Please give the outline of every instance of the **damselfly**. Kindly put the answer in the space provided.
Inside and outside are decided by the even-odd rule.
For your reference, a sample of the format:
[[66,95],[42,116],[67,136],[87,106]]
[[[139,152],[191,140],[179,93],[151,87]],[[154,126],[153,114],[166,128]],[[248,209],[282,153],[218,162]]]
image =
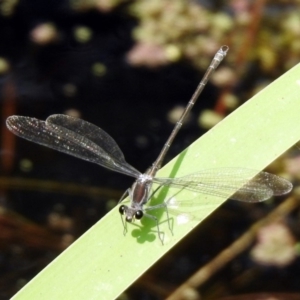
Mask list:
[[[168,186],[183,188],[204,194],[208,194],[227,198],[231,192],[238,190],[229,198],[246,202],[255,202],[264,201],[274,195],[281,195],[289,192],[292,188],[292,184],[288,181],[273,174],[240,168],[224,168],[206,170],[178,178],[160,178],[155,176],[161,166],[165,156],[181,126],[186,116],[192,108],[207,82],[214,71],[226,55],[228,50],[228,46],[222,46],[216,54],[192,97],[156,160],[148,170],[143,174],[126,162],[122,152],[112,137],[98,127],[81,119],[61,114],[51,115],[44,121],[29,117],[19,116],[10,116],[6,122],[8,129],[17,135],[28,140],[74,156],[90,162],[95,163],[117,172],[136,178],[131,188],[126,191],[119,203],[128,195],[130,199],[130,205],[121,205],[119,209],[120,213],[125,216],[126,222],[132,222],[136,219],[140,219],[144,216],[155,220],[159,238],[163,241],[159,226],[158,219],[146,211],[168,206],[167,200],[158,205],[145,207],[153,195],[151,191],[153,183],[157,183],[159,187]],[[125,232],[126,226],[123,222]]]

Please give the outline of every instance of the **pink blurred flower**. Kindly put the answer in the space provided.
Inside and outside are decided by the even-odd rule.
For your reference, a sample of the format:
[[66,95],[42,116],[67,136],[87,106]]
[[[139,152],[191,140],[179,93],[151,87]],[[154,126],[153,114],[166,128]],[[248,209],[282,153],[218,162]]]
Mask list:
[[284,223],[279,222],[277,223],[273,223],[264,227],[260,229],[257,235],[257,243],[251,251],[251,255],[252,259],[258,263],[265,265],[281,267],[288,265],[295,259],[297,255],[296,247],[296,241],[289,229]]
[[31,40],[37,44],[44,45],[51,43],[57,40],[58,36],[58,33],[56,28],[53,24],[49,23],[42,23],[44,24],[40,24],[33,29],[30,34],[30,36]]
[[127,54],[127,60],[129,64],[136,66],[146,66],[151,68],[155,68],[170,63],[168,59],[167,54],[165,50],[162,46],[154,45],[155,44],[137,43]]

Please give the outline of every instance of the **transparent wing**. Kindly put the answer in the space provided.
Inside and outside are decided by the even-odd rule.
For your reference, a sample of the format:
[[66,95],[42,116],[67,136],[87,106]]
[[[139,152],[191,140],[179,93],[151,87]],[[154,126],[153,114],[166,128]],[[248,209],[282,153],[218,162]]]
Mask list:
[[113,138],[102,129],[88,122],[81,119],[72,117],[67,115],[57,114],[48,117],[45,122],[61,126],[70,130],[80,135],[93,142],[100,147],[114,159],[121,162],[125,162],[124,155],[119,147]]
[[[124,156],[114,140],[105,132],[96,126],[82,120],[62,115],[54,115],[49,117],[46,121],[39,120],[34,118],[19,116],[12,116],[7,119],[6,124],[10,131],[19,136],[28,140],[68,154],[82,159],[91,162],[98,164],[114,171],[119,172],[133,177],[137,177],[141,174],[124,160]],[[98,137],[93,137],[94,133]]]
[[[186,189],[204,194],[207,194],[222,197],[228,197],[231,199],[247,202],[258,202],[266,200],[275,195],[282,195],[292,190],[292,185],[289,181],[276,175],[265,172],[259,172],[255,170],[239,168],[217,168],[207,170],[181,177],[175,178],[154,178],[154,182],[162,185]],[[230,195],[231,192],[235,194]],[[237,189],[239,190],[234,193]]]

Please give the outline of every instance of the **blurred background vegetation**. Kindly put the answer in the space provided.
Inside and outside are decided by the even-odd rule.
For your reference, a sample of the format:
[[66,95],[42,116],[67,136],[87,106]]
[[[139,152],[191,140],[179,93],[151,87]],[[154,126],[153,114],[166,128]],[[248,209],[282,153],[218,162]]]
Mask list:
[[[217,49],[224,44],[229,45],[230,50],[226,58],[211,80],[175,141],[167,157],[168,161],[231,112],[260,90],[300,61],[300,0],[267,1],[257,0],[208,1],[204,0],[69,0],[51,1],[29,0],[1,0],[0,5],[0,89],[2,129],[1,133],[0,220],[0,299],[8,299],[116,204],[123,191],[131,185],[133,179],[17,138],[6,129],[5,120],[9,115],[18,114],[44,119],[52,114],[62,113],[80,117],[104,129],[117,141],[128,162],[143,172],[154,161],[180,113],[192,94]],[[264,292],[290,293],[285,299],[300,299],[299,256],[300,220],[297,193],[286,200],[278,199],[259,204],[227,202],[180,244],[151,269],[122,295],[121,299],[163,299],[199,269],[207,274],[189,299],[217,299],[223,296]],[[299,149],[295,147],[267,170],[288,177],[297,187],[300,171]],[[232,253],[229,261],[221,255],[224,248]],[[240,239],[242,246],[237,250],[232,243]]]

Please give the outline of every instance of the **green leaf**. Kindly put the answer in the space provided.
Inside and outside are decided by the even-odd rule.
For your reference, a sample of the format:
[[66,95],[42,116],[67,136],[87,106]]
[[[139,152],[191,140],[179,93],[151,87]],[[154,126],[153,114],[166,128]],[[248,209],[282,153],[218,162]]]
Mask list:
[[[226,200],[210,196],[198,195],[199,203],[196,214],[196,218],[186,224],[177,224],[176,217],[172,218],[173,231],[174,235],[170,233],[164,212],[159,211],[157,215],[160,219],[160,230],[164,232],[164,246],[157,236],[155,223],[148,219],[143,218],[141,223],[137,221],[133,224],[127,224],[127,234],[123,236],[123,228],[117,208],[111,211],[42,271],[17,294],[12,299],[44,299],[73,299],[114,299],[120,294],[171,248],[195,227],[202,220]],[[182,153],[160,170],[157,176],[168,177],[181,176],[209,168],[232,167],[251,168],[259,171],[263,169],[300,139],[300,65],[298,65],[263,90],[221,122]],[[157,201],[162,201],[175,195],[179,199],[195,199],[195,194],[184,190],[164,189],[157,193]]]

